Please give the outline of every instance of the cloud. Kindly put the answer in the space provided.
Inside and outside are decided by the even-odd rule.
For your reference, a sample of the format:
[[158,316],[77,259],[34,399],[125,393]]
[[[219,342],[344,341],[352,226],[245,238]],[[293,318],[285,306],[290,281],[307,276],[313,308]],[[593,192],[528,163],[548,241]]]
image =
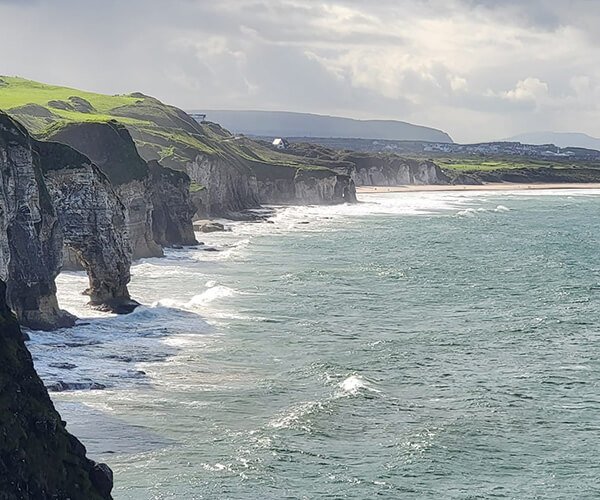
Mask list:
[[466,79],[462,77],[455,75],[448,75],[448,79],[452,90],[457,92],[460,91],[466,91],[468,88],[468,83]]
[[100,10],[97,3],[72,0],[0,1],[2,59],[0,72],[109,93],[118,93],[140,90],[185,108],[283,109],[360,117],[400,119],[442,128],[461,141],[475,141],[508,136],[526,129],[571,128],[600,136],[600,124],[597,118],[600,93],[600,34],[596,27],[600,19],[600,3],[583,0],[444,0],[330,0],[324,3],[311,0],[169,0],[167,14],[162,0],[104,0]]
[[511,101],[531,101],[536,103],[548,97],[548,84],[537,78],[529,77],[528,78],[518,81],[515,88],[501,93],[502,97]]

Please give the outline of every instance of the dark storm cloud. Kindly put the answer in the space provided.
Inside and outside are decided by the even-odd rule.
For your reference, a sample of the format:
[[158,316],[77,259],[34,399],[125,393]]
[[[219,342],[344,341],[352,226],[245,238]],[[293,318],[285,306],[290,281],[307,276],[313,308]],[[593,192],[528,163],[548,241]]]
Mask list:
[[600,17],[600,5],[596,1],[518,0],[379,0],[375,2],[364,0],[225,0],[210,2],[203,0],[91,0],[86,2],[71,0],[0,0],[1,40],[0,73],[19,74],[36,79],[112,93],[140,90],[182,107],[278,109],[401,119],[443,128],[461,140],[478,140],[539,128],[578,128],[599,136],[597,113],[600,96],[600,70],[596,70],[600,41],[596,27]]

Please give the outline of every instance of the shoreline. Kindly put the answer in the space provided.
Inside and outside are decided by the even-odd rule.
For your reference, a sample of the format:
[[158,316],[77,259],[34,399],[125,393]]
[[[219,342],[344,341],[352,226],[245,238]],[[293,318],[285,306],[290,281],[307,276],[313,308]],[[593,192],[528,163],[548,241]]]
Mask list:
[[406,192],[441,192],[446,191],[450,192],[461,191],[516,191],[538,190],[593,189],[600,189],[600,183],[534,183],[530,184],[524,183],[487,183],[489,184],[475,185],[411,185],[389,186],[360,186],[356,187],[357,194],[391,193]]

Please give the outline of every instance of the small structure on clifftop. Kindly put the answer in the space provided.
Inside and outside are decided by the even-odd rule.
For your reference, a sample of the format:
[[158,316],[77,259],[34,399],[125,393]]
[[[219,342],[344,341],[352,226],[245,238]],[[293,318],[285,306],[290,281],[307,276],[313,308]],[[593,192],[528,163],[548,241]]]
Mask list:
[[278,149],[286,149],[289,147],[289,143],[286,139],[280,138],[275,138],[272,143],[273,146]]

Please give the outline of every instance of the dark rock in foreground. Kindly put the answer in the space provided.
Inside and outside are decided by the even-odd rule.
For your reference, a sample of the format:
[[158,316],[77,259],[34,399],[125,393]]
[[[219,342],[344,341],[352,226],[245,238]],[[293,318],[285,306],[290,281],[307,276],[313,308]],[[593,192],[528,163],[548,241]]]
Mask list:
[[71,382],[57,381],[57,382],[49,384],[46,387],[47,390],[51,392],[63,392],[67,391],[88,390],[102,390],[107,387],[103,384],[92,382]]
[[105,300],[101,304],[95,305],[91,303],[94,309],[105,312],[108,312],[116,314],[128,314],[132,312],[140,305],[137,301],[131,299],[127,299],[117,298],[119,299]]
[[111,499],[112,473],[106,465],[96,463],[86,458],[86,449],[77,439],[68,433],[45,388],[34,369],[31,356],[24,344],[16,319],[8,308],[5,299],[6,285],[0,281],[0,498],[7,500],[35,499],[44,500],[56,499],[91,500]]

